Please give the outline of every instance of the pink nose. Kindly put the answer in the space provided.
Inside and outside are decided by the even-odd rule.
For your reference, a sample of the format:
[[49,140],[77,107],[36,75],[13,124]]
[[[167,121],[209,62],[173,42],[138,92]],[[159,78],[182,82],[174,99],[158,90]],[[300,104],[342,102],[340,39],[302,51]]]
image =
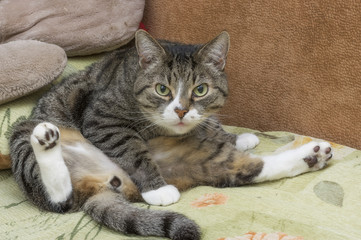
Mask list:
[[180,109],[176,108],[174,111],[176,112],[180,119],[182,119],[188,111],[187,109]]

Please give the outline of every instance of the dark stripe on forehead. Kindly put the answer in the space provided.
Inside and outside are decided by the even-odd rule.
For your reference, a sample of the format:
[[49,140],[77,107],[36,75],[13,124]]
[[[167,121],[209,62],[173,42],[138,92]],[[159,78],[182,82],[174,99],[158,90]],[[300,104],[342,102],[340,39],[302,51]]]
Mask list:
[[189,66],[183,63],[177,63],[177,67],[176,65],[172,70],[171,68],[171,79],[169,83],[171,86],[173,82],[180,82],[178,81],[186,82],[190,82],[194,84],[194,79],[193,79],[195,74],[194,73],[190,68]]
[[190,71],[188,71],[187,75],[186,80],[190,80],[190,79],[192,72]]
[[189,70],[194,71],[195,66],[196,64],[193,59],[192,56],[186,55],[179,54],[181,55],[175,55],[175,60],[177,64],[176,66],[181,69],[183,70],[181,71]]
[[197,63],[194,58],[192,54],[190,57],[191,67],[192,71],[194,71],[196,67]]
[[174,56],[176,55],[187,56],[189,56],[188,57],[196,52],[200,47],[200,45],[194,45],[180,44],[176,44],[172,43],[174,44],[164,44],[164,46],[163,46],[166,51]]
[[173,78],[169,75],[166,76],[166,77],[168,85],[170,86],[171,84],[171,78]]
[[187,58],[186,57],[185,55],[184,55],[179,54],[175,55],[175,61],[179,63],[181,62],[185,62],[183,61]]

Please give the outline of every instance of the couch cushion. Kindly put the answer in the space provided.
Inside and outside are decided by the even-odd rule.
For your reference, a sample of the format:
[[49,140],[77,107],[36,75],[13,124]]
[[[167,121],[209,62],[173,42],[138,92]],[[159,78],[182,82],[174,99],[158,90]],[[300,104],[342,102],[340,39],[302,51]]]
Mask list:
[[30,93],[48,84],[59,76],[65,67],[67,62],[67,58],[63,49],[58,46],[33,40],[20,40],[4,44],[0,44],[0,104],[4,103],[19,97]]
[[81,55],[87,55],[113,49],[125,44],[133,38],[134,33],[138,28],[143,15],[144,0],[135,0],[129,1],[125,0],[103,1],[96,0],[76,1],[48,0],[30,0],[26,1],[18,0],[12,0],[10,1],[0,1],[0,31],[1,41],[8,42],[20,39],[34,39],[58,45],[65,49],[68,56]]

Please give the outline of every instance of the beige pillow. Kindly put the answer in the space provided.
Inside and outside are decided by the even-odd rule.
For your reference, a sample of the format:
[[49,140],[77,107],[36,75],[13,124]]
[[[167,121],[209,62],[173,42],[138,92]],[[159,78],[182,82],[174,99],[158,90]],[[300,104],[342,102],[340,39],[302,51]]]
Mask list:
[[85,0],[81,1],[47,0],[12,0],[8,1],[0,1],[0,41],[3,43],[21,39],[31,39],[54,44],[63,47],[68,56],[83,55],[87,55],[113,49],[123,45],[130,41],[133,37],[135,32],[138,28],[143,15],[145,0]]
[[32,92],[42,87],[57,78],[63,71],[67,62],[67,58],[63,49],[58,46],[33,40],[20,40],[4,44],[0,44],[0,104],[7,102]]

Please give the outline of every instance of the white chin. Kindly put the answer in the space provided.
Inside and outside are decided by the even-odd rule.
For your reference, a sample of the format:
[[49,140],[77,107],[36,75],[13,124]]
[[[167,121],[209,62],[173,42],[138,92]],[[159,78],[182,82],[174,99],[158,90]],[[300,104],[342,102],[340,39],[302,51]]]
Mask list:
[[194,127],[193,125],[175,125],[171,126],[167,126],[167,129],[171,131],[173,133],[179,135],[185,134],[191,131]]

